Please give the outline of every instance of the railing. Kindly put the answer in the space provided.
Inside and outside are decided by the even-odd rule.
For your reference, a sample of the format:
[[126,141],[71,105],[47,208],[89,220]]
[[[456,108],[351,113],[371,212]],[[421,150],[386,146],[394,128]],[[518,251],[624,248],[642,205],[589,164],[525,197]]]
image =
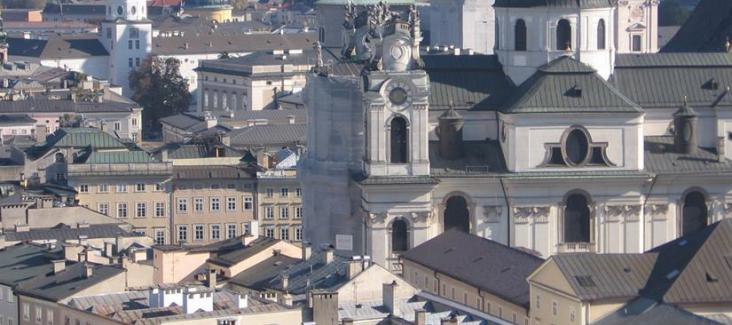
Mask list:
[[570,242],[566,243],[562,243],[558,244],[558,253],[574,253],[591,252],[595,252],[595,243],[587,242]]

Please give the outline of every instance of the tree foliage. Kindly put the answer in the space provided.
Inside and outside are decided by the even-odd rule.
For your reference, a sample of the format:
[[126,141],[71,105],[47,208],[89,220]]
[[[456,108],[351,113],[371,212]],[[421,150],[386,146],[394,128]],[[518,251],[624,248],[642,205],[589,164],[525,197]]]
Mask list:
[[659,26],[678,26],[683,24],[687,19],[691,13],[691,10],[685,7],[677,0],[665,0],[660,3],[659,8]]
[[159,131],[161,127],[159,120],[164,117],[181,113],[187,110],[192,100],[188,87],[188,81],[180,75],[180,61],[174,58],[162,59],[152,56],[148,56],[137,70],[131,72],[129,76],[130,86],[133,93],[132,99],[143,107],[143,135],[148,137],[151,131]]

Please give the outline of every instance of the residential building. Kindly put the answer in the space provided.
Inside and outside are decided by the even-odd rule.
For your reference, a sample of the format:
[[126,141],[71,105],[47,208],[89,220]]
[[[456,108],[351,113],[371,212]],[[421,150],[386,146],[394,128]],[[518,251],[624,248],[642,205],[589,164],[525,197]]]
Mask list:
[[[732,275],[725,256],[732,241],[732,220],[726,219],[706,227],[699,231],[688,234],[643,253],[609,254],[562,254],[551,257],[528,277],[531,301],[531,323],[594,324],[613,324],[623,320],[627,323],[638,323],[652,315],[660,315],[664,310],[685,320],[683,324],[714,324],[718,319],[726,323],[730,313],[730,291]],[[665,318],[659,317],[653,323]]]
[[[18,297],[15,292],[17,286],[24,281],[53,272],[54,268],[54,263],[64,263],[63,256],[58,250],[53,251],[42,245],[21,244],[0,249],[0,294],[3,296],[0,299],[0,318],[3,324],[19,324],[20,320],[18,312],[20,310],[18,302]],[[22,264],[25,267],[19,269],[17,266]]]
[[[355,27],[354,45],[339,62],[315,66],[302,93],[308,112],[307,150],[298,164],[298,175],[304,190],[305,237],[314,245],[332,245],[345,254],[371,256],[374,262],[395,271],[390,263],[402,253],[390,246],[394,237],[402,238],[410,249],[454,227],[514,247],[523,247],[544,257],[571,252],[640,253],[730,216],[726,201],[732,190],[732,155],[727,108],[730,104],[725,83],[732,75],[729,53],[671,53],[617,54],[613,46],[616,3],[612,1],[496,1],[494,6],[498,23],[496,55],[424,54],[419,51],[419,16],[412,12],[407,22],[386,20],[377,30],[388,30],[379,46],[363,43],[358,35],[372,32],[372,26]],[[382,5],[357,13],[355,21],[367,21],[388,8]]]
[[[256,205],[255,201],[256,197],[256,172],[250,168],[234,165],[228,166],[203,164],[196,166],[173,166],[172,212],[172,244],[183,243],[201,244],[236,238],[251,232],[250,226],[255,217]],[[235,158],[239,160],[241,156]]]
[[226,126],[219,124],[219,120],[214,114],[197,114],[188,112],[161,118],[160,122],[162,126],[163,142],[168,143],[186,143],[191,141],[203,133],[227,133],[232,130]]
[[[303,194],[301,185],[297,177],[296,165],[299,158],[298,154],[288,149],[283,149],[270,157],[265,157],[265,161],[270,159],[270,163],[266,170],[257,173],[257,219],[259,223],[261,236],[288,241],[302,241],[304,237],[302,225],[303,219],[303,211],[302,200]],[[264,161],[262,164],[267,165]]]
[[305,75],[314,66],[316,58],[313,50],[290,49],[254,53],[241,57],[217,60],[211,60],[201,61],[199,67],[195,69],[201,84],[198,97],[202,99],[198,103],[197,111],[227,112],[232,111],[252,111],[279,108],[278,99],[291,94],[300,92],[305,85],[306,80]]
[[[514,324],[529,324],[529,286],[525,279],[543,263],[542,259],[520,250],[480,237],[455,230],[450,230],[413,248],[401,255],[402,277],[413,286],[426,292],[470,307]],[[394,242],[393,245],[406,247],[405,243]]]

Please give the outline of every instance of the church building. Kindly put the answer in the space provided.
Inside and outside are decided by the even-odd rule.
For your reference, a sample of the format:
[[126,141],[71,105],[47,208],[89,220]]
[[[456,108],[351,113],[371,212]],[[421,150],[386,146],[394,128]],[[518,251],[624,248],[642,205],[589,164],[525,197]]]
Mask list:
[[303,96],[308,112],[308,149],[299,166],[304,198],[305,238],[315,246],[332,245],[344,254],[362,254],[395,271],[399,271],[399,254],[452,228],[532,251],[541,256],[572,252],[639,253],[724,218],[732,214],[732,92],[732,56],[727,53],[679,53],[619,54],[616,45],[618,15],[615,0],[495,0],[496,55],[420,54],[420,17],[416,8],[398,14],[382,4],[360,9],[346,8],[346,26],[353,26],[340,61],[326,66],[321,61],[310,75]]

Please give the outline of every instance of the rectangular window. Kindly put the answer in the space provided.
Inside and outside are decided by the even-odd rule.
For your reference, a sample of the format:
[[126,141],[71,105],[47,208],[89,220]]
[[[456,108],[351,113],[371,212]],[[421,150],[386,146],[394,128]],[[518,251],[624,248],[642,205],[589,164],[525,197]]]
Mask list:
[[[137,40],[135,42],[135,49],[140,49],[140,42],[141,41]],[[139,62],[139,58],[137,58],[138,63]]]
[[106,203],[99,203],[98,206],[98,212],[105,215],[109,215],[109,204],[105,202]]
[[107,28],[106,31],[106,37],[109,39],[113,38],[112,37],[112,30],[111,28]]
[[215,225],[211,225],[211,240],[220,240],[221,238],[221,226],[217,224]]
[[249,223],[243,223],[242,226],[242,234],[251,234],[251,228]]
[[118,203],[117,206],[117,218],[126,218],[128,217],[127,210],[127,203]]
[[126,193],[127,191],[127,184],[118,184],[116,190],[119,193]]
[[266,191],[266,197],[268,198],[272,198],[274,195],[274,189],[270,188],[267,188]]
[[137,120],[136,118],[133,118],[132,117],[131,122],[133,126],[137,126]]
[[155,229],[155,244],[158,245],[164,245],[165,243],[165,230],[163,229]]
[[136,184],[135,191],[138,192],[145,192],[145,184],[141,183],[137,183],[139,184]]
[[227,211],[236,211],[236,198],[234,197],[227,197]]
[[187,233],[188,228],[187,225],[179,225],[178,227],[177,225],[178,240],[179,242],[183,242],[187,241],[188,236],[187,238],[188,232]]
[[235,224],[227,224],[227,239],[235,238],[237,234],[237,225]]
[[270,206],[266,207],[265,208],[265,219],[271,220],[274,219],[274,207]]
[[107,193],[108,191],[108,184],[99,184],[98,187],[98,192],[101,193]]
[[35,309],[35,319],[36,323],[42,324],[42,310],[41,308],[36,306]]
[[82,193],[88,193],[89,191],[89,185],[85,184],[83,184],[79,186],[79,192]]
[[178,198],[177,203],[177,208],[178,212],[183,213],[187,213],[188,207],[188,199],[186,198]]
[[642,39],[641,35],[633,35],[632,38],[632,51],[635,52],[640,52],[642,49]]
[[128,58],[128,66],[129,68],[133,68],[133,58]]
[[302,197],[302,189],[300,188],[296,188],[296,197]]
[[299,206],[297,207],[295,207],[295,219],[302,219],[303,215],[303,207]]
[[[156,185],[155,183],[155,191],[156,191],[160,192],[165,191],[165,185],[161,183],[157,183]],[[133,121],[135,121],[134,119]]]
[[199,241],[204,240],[204,225],[195,225],[194,228],[194,240]]
[[289,193],[289,189],[287,188],[281,188],[280,192],[280,196],[285,198],[288,197]]
[[272,238],[274,238],[275,229],[272,227],[267,227],[269,228],[265,228],[265,237]]
[[136,217],[139,218],[145,218],[146,216],[146,203],[137,203],[136,206]]
[[283,220],[287,220],[289,217],[289,207],[285,206],[284,207],[280,207],[279,210],[280,219]]
[[140,66],[140,58],[138,57],[139,58],[135,58],[135,66],[138,67]]
[[53,310],[50,309],[46,309],[46,315],[47,325],[53,325],[54,323],[54,314]]
[[23,303],[23,319],[26,320],[30,320],[30,308],[29,304],[25,303]]
[[245,197],[243,198],[244,206],[244,210],[251,210],[253,205],[253,198],[251,197]]
[[195,199],[194,197],[194,211],[197,212],[203,212],[204,208],[204,199],[200,197],[196,197]]
[[281,227],[283,228],[280,228],[280,239],[283,240],[289,240],[289,228],[285,227]]
[[212,197],[210,203],[210,210],[213,212],[218,212],[220,209],[220,198],[216,197]]
[[155,205],[155,217],[165,217],[165,202],[156,202]]
[[[134,41],[130,40],[128,42],[128,49],[131,49],[129,50],[133,49],[133,42]],[[130,57],[130,61],[132,60]]]
[[303,237],[302,227],[301,226],[297,226],[295,229],[295,240],[298,241],[302,241]]
[[131,28],[130,27],[129,38],[132,39],[137,39],[139,38],[140,30],[137,28],[133,28],[135,27]]

